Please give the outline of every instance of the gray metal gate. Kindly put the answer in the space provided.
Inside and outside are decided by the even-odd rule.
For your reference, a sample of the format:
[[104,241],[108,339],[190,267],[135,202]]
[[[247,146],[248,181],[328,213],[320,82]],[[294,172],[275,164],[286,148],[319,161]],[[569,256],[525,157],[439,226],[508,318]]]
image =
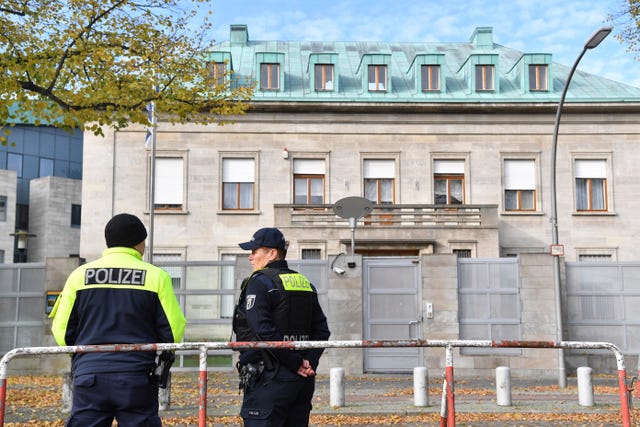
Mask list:
[[604,338],[620,347],[626,354],[638,354],[640,350],[640,309],[640,264],[632,262],[565,262],[567,283],[566,287],[568,340],[586,339],[593,340]]
[[[422,318],[420,307],[421,296],[420,265],[416,258],[364,258],[363,262],[364,302],[363,306],[364,316],[364,339],[371,340],[392,339],[396,340],[422,338],[421,328]],[[364,353],[364,372],[411,372],[413,368],[422,364],[422,348],[365,348]]]
[[44,321],[45,317],[45,296],[44,287],[45,267],[44,263],[18,263],[14,264],[0,264],[0,354],[17,347],[39,344],[43,342]]

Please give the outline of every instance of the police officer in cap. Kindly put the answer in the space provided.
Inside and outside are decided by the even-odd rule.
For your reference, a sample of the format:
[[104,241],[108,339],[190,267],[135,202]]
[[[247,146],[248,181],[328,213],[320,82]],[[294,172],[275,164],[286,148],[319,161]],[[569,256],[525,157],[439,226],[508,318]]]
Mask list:
[[[254,271],[242,284],[240,297],[234,313],[233,328],[237,341],[285,341],[328,340],[330,333],[325,316],[319,304],[316,289],[305,276],[290,269],[286,261],[287,243],[281,231],[276,228],[262,228],[255,233],[250,241],[238,244],[243,249],[251,251],[249,258]],[[245,427],[264,427],[278,426],[299,427],[308,426],[312,398],[315,386],[315,374],[323,349],[294,350],[284,349],[251,349],[241,351],[238,364],[241,386],[244,392],[241,414]]]
[[[79,267],[70,274],[51,314],[53,335],[58,345],[136,344],[166,342],[181,342],[186,322],[173,290],[171,278],[167,272],[141,260],[145,250],[146,229],[138,217],[125,213],[114,216],[105,226],[105,237],[107,248],[99,259]],[[119,426],[139,426],[158,427],[162,425],[158,412],[158,384],[152,374],[156,365],[156,352],[94,352],[74,353],[72,361],[73,387],[72,410],[66,427],[110,427],[115,417]]]

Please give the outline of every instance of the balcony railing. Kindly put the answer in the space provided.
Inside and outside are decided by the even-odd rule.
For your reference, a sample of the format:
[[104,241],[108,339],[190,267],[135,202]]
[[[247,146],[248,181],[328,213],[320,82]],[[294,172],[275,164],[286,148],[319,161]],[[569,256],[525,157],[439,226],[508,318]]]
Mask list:
[[[463,228],[494,228],[498,227],[497,218],[497,205],[415,205],[376,205],[371,214],[359,219],[356,225],[366,227],[393,227],[442,228],[450,227]],[[349,221],[334,214],[333,205],[327,204],[315,205],[274,204],[276,226],[312,227],[344,227]]]

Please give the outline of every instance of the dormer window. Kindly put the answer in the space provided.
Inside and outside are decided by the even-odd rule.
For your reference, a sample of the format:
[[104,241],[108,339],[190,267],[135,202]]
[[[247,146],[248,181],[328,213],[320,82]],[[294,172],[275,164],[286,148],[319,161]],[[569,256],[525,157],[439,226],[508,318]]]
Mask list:
[[217,85],[223,85],[225,77],[226,69],[226,62],[212,62],[208,64],[209,68],[210,77],[213,82]]
[[315,80],[315,91],[334,91],[334,64],[315,64],[314,70]]
[[387,79],[387,65],[368,65],[368,87],[369,91],[386,91],[387,85],[386,79]]
[[280,63],[260,63],[260,90],[279,90],[280,86],[279,78],[280,72]]
[[549,91],[548,76],[548,64],[529,64],[529,91]]
[[475,70],[475,81],[476,91],[494,91],[494,66],[482,64],[483,65],[476,65]]
[[421,87],[423,92],[440,91],[440,65],[421,65]]

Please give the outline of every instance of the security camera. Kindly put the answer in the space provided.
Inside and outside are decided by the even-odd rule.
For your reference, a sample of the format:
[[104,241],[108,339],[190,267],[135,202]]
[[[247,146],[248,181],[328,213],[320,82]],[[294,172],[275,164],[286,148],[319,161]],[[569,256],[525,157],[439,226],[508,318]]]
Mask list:
[[345,272],[345,270],[341,268],[337,267],[333,267],[333,272],[339,275],[343,275]]

